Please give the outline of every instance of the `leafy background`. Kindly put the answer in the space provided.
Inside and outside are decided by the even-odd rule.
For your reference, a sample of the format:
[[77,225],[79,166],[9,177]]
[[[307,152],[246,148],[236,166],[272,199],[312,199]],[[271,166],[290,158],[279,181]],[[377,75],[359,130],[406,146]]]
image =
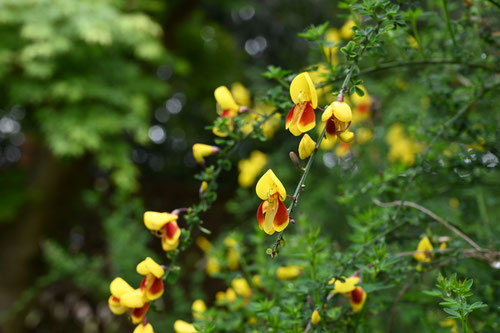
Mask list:
[[[340,5],[331,1],[186,1],[4,0],[0,2],[0,216],[0,322],[5,332],[115,332],[132,329],[126,318],[113,317],[107,309],[108,284],[115,275],[137,284],[136,264],[148,255],[161,262],[164,257],[158,243],[142,225],[143,210],[169,211],[197,201],[199,183],[191,176],[200,170],[191,155],[192,143],[214,141],[211,132],[203,129],[216,119],[214,88],[242,81],[255,99],[280,89],[262,75],[270,64],[297,73],[324,60],[316,42],[297,36],[312,24],[340,28],[350,15],[349,2]],[[361,75],[366,88],[375,101],[371,118],[364,126],[373,130],[373,141],[353,147],[347,156],[339,157],[334,149],[320,152],[299,207],[296,226],[288,227],[285,247],[274,261],[264,253],[274,240],[257,231],[254,216],[258,201],[252,189],[238,187],[236,166],[220,178],[217,204],[202,217],[222,263],[227,259],[223,240],[230,231],[252,271],[262,276],[277,303],[269,305],[259,298],[248,308],[279,331],[307,321],[308,312],[297,312],[307,295],[320,288],[317,281],[327,281],[335,271],[348,267],[348,274],[360,269],[365,271],[370,298],[362,325],[365,330],[391,330],[447,331],[437,323],[446,317],[436,299],[421,293],[434,288],[438,273],[474,279],[473,293],[490,308],[478,310],[473,321],[477,331],[498,331],[498,271],[488,263],[454,254],[444,266],[423,274],[409,257],[396,262],[391,254],[414,250],[422,234],[454,236],[421,213],[408,208],[394,209],[377,207],[372,201],[413,200],[460,227],[485,248],[498,249],[498,121],[498,91],[484,90],[498,80],[498,8],[488,2],[448,1],[454,38],[445,25],[443,3],[413,1],[400,3],[406,25],[383,35],[381,48],[368,51],[359,65],[361,71],[383,64],[401,62],[412,64]],[[169,331],[175,319],[190,320],[191,302],[198,297],[213,305],[216,291],[225,289],[237,272],[224,272],[214,278],[204,274],[204,253],[195,247],[181,255],[181,274],[176,285],[170,285],[151,320],[157,331]],[[287,159],[288,151],[295,150],[299,141],[281,128],[269,142],[251,141],[242,144],[234,158],[234,165],[256,148],[268,154],[268,162],[290,193],[300,175]],[[402,123],[408,136],[419,143],[429,143],[443,127],[444,123],[473,100],[472,107],[437,138],[425,159],[408,166],[387,159],[392,145],[385,140],[392,124]],[[242,331],[248,315],[233,307],[229,320],[223,310],[214,313],[227,331]],[[295,285],[279,281],[273,276],[278,265],[295,264],[307,267]],[[406,226],[383,238],[352,263],[351,256],[385,230],[400,223]],[[336,75],[320,77],[326,81],[343,74],[346,57],[340,53]],[[386,315],[404,287],[404,292],[389,325]],[[449,246],[464,247],[464,242],[454,237]],[[420,40],[422,48],[412,46],[409,36]],[[337,328],[353,327],[347,318]],[[340,320],[340,313],[332,312],[329,320]],[[330,86],[333,93],[340,87],[338,82]],[[431,59],[453,61],[433,64]],[[323,230],[318,240],[317,227]]]

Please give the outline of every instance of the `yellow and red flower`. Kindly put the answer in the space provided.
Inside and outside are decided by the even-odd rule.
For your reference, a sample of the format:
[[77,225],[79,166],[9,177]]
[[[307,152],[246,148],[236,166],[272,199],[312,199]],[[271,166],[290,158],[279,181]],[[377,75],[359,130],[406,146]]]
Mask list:
[[163,250],[168,251],[174,250],[178,247],[181,231],[177,224],[178,215],[164,212],[164,213],[150,211],[144,212],[144,223],[146,227],[150,230],[155,231],[157,236],[161,238]]
[[292,100],[295,104],[289,112],[286,121],[286,127],[293,135],[297,136],[314,128],[316,124],[316,119],[314,109],[317,107],[318,101],[317,93],[313,82],[308,72],[304,72],[296,76],[291,83],[290,88],[290,93]]
[[326,138],[331,139],[338,137],[342,141],[348,143],[352,142],[354,138],[354,133],[349,131],[348,130],[352,120],[352,112],[350,106],[342,100],[342,95],[338,95],[340,100],[338,100],[329,105],[322,115],[322,121],[326,121]]
[[152,259],[148,257],[137,265],[136,269],[138,273],[145,276],[141,282],[140,287],[144,294],[147,300],[150,301],[157,299],[163,294],[164,290],[163,280],[162,278],[165,272],[163,268]]
[[361,311],[363,307],[367,297],[367,293],[363,289],[363,288],[356,285],[361,282],[359,276],[352,276],[348,278],[345,278],[344,282],[338,279],[332,278],[328,284],[334,284],[334,288],[331,293],[339,293],[345,295],[349,300],[352,309],[354,313]]
[[123,314],[129,310],[133,322],[135,324],[142,322],[149,308],[149,302],[147,302],[141,289],[134,289],[124,280],[118,277],[111,282],[110,287],[111,296],[108,300],[108,305],[110,309],[114,314],[119,315]]
[[[229,125],[228,123],[229,130],[232,130],[233,126],[232,120],[238,113],[240,107],[235,101],[232,94],[226,86],[221,86],[215,89],[214,94],[218,107],[219,117],[223,118],[227,118],[229,121]],[[219,128],[214,127],[212,131],[216,135],[220,137],[225,137],[229,134]]]
[[283,202],[286,198],[286,191],[280,180],[277,177],[270,168],[258,181],[256,187],[256,193],[263,201],[260,205],[257,212],[257,217],[260,229],[264,230],[267,234],[272,235],[275,231],[279,232],[285,229],[289,222],[289,216],[288,211]]

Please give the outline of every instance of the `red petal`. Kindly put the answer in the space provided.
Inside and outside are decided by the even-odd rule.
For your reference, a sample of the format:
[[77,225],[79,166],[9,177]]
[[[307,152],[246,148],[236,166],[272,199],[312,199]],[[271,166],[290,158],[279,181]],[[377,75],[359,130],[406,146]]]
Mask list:
[[361,113],[364,113],[368,111],[369,111],[370,106],[368,104],[362,103],[364,104],[360,104],[357,106],[357,110]]
[[300,126],[304,129],[300,129],[304,132],[305,132],[311,129],[315,126],[315,113],[310,103],[306,103],[304,110],[300,119],[299,118],[299,122]]
[[132,309],[132,316],[134,320],[135,318],[135,323],[139,323],[143,318],[146,314],[149,308],[149,303],[145,303],[143,307],[139,308],[136,308]]
[[220,117],[232,118],[232,114],[231,110],[227,109],[229,110],[224,110],[221,115]]
[[260,229],[263,230],[263,227],[265,219],[263,213],[263,206],[265,202],[264,200],[259,206],[257,212],[257,217]]
[[142,280],[140,284],[140,289],[143,290],[144,290],[145,287],[146,289],[147,277],[146,275]]
[[293,118],[294,110],[296,106],[297,105],[294,105],[289,112],[286,119],[286,125],[285,129],[288,129]]
[[155,278],[150,288],[149,287],[149,292],[154,295],[160,293],[164,290],[163,280],[160,278]]
[[168,239],[172,239],[179,228],[178,228],[177,224],[173,222],[170,222],[165,225],[166,235]]
[[283,231],[281,230],[285,229],[288,224],[289,220],[289,216],[288,211],[286,207],[282,201],[279,201],[278,207],[273,223],[274,229],[278,232]]
[[333,118],[329,118],[326,122],[326,129],[327,137],[334,137],[336,134],[336,127],[335,122],[331,119]]
[[358,287],[352,291],[351,294],[351,299],[353,303],[358,304],[363,300],[363,293],[364,291],[359,287]]

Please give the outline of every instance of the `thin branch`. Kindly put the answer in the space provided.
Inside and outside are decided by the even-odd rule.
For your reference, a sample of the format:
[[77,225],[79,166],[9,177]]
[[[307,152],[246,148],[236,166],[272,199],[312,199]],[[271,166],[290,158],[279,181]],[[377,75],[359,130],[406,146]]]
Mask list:
[[[465,63],[455,59],[427,59],[429,60],[424,60],[404,62],[390,62],[367,68],[361,71],[360,71],[359,75],[366,75],[374,73],[391,69],[403,67],[424,66],[430,66],[447,64],[454,65],[461,65],[466,67],[483,69],[492,72],[496,73],[500,73],[500,68],[496,67],[492,67],[481,63]],[[320,83],[321,84],[316,85],[316,88],[321,88],[342,80],[344,77],[339,76],[329,81]]]
[[447,228],[455,233],[462,238],[474,248],[477,250],[483,250],[480,246],[469,237],[444,219],[440,217],[430,210],[424,207],[413,202],[407,201],[399,201],[401,200],[389,202],[384,203],[375,198],[374,197],[373,201],[377,206],[384,207],[392,207],[401,205],[414,208],[424,213],[432,218]]

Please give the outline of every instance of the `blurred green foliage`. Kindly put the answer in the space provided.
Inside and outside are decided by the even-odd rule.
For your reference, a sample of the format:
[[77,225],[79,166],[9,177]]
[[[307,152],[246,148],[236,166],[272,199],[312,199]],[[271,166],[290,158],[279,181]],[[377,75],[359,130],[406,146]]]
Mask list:
[[[19,132],[2,130],[0,138],[0,214],[3,252],[20,266],[4,276],[7,294],[1,302],[0,324],[14,331],[132,331],[127,319],[112,316],[107,309],[110,279],[119,275],[136,287],[140,282],[134,266],[147,256],[176,269],[168,274],[165,296],[155,303],[148,317],[157,332],[171,331],[175,319],[192,322],[191,302],[203,298],[209,306],[203,318],[194,321],[200,332],[271,331],[359,332],[402,331],[450,332],[450,327],[439,325],[447,316],[437,298],[422,292],[448,282],[447,290],[465,280],[474,282],[465,291],[474,293],[472,304],[483,301],[489,307],[468,314],[472,331],[498,331],[499,274],[494,259],[468,255],[469,244],[422,212],[405,206],[379,207],[373,201],[409,200],[426,207],[475,240],[485,251],[498,249],[498,154],[498,8],[489,2],[359,1],[211,1],[55,0],[4,0],[0,4],[0,118],[19,124]],[[289,151],[296,151],[300,139],[284,131],[283,121],[274,137],[266,141],[260,132],[240,143],[242,132],[227,140],[215,140],[206,127],[216,120],[214,88],[241,80],[251,91],[253,105],[265,100],[285,116],[292,105],[287,88],[295,73],[327,67],[314,78],[326,91],[321,107],[334,99],[354,62],[348,93],[361,95],[361,83],[373,100],[370,117],[351,126],[358,137],[361,129],[369,129],[374,137],[364,144],[354,143],[344,155],[337,146],[319,152],[294,216],[296,223],[287,228],[279,255],[272,261],[266,253],[276,240],[256,228],[255,211],[259,204],[253,188],[237,187],[236,164],[256,149],[268,154],[267,168],[272,168],[291,194],[301,174],[287,158]],[[141,214],[146,210],[168,211],[198,203],[199,180],[219,179],[208,190],[209,195],[180,225],[183,229],[181,250],[164,256],[157,241],[144,227]],[[354,315],[345,296],[331,295],[328,280],[360,272],[368,297],[362,312]],[[412,156],[414,163],[403,163],[387,157],[400,140],[388,140],[388,134],[397,122],[403,127],[406,138],[424,147]],[[207,159],[215,167],[198,173],[189,147],[196,142],[214,143],[233,153]],[[408,252],[415,251],[420,238],[427,235],[436,246],[444,236],[450,252],[436,252],[430,263],[417,263]],[[244,277],[252,287],[252,297],[237,296],[234,302],[216,300],[216,291],[227,291],[234,279]],[[336,43],[324,40],[329,28],[340,29],[348,17],[360,23],[353,40],[342,38]],[[301,273],[294,280],[279,280],[276,273],[279,266],[299,265]],[[187,246],[201,234],[211,239],[213,247],[204,253]],[[339,65],[330,65],[323,47],[338,46]],[[379,28],[361,56],[359,43],[372,32],[374,25]],[[217,260],[221,270],[215,274],[204,274],[211,258]],[[319,326],[311,326],[311,314],[317,308],[322,318]],[[22,149],[22,158],[6,159],[14,149]],[[239,254],[236,269],[230,259],[231,249]],[[246,117],[236,119],[238,129],[246,123]],[[226,235],[235,241],[236,247],[227,246]],[[163,134],[155,142],[153,129]],[[253,276],[261,276],[258,287]]]

